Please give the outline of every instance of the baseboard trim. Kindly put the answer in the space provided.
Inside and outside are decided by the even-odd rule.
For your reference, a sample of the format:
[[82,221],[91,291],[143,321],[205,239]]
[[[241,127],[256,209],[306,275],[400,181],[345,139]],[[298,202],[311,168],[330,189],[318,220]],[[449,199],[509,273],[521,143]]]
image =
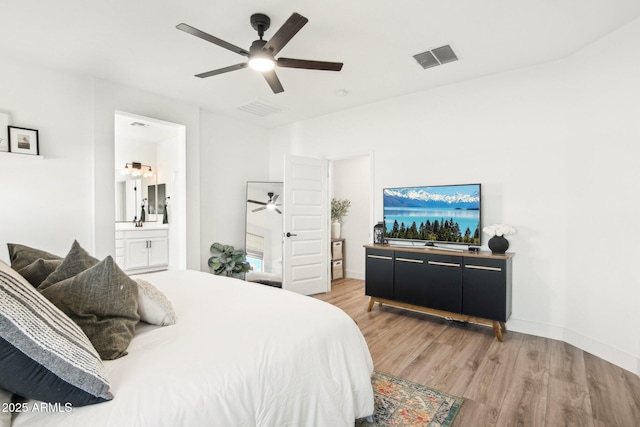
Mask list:
[[519,332],[551,339],[559,340],[565,342],[603,359],[640,377],[640,358],[634,356],[601,342],[596,341],[574,331],[559,327],[511,318],[507,323],[507,328],[512,331]]
[[365,273],[362,272],[349,270],[347,269],[345,272],[345,277],[347,278],[361,280],[365,281]]

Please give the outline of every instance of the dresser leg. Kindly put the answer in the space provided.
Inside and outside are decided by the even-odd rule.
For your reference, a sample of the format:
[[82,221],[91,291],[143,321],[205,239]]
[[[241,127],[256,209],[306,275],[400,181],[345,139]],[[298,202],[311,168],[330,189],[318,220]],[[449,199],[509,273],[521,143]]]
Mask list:
[[499,322],[501,329],[502,333],[506,333],[507,331],[506,324],[503,322]]
[[503,322],[493,321],[492,324],[493,329],[497,339],[499,340],[497,341],[503,342],[502,330],[501,329]]
[[370,298],[367,311],[369,312],[371,311],[373,306],[375,302],[374,298],[372,297],[370,297]]

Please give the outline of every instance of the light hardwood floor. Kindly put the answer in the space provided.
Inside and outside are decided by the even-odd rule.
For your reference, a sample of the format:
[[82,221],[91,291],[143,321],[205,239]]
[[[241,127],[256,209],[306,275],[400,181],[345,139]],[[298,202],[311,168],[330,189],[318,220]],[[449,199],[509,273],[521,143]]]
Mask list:
[[367,312],[368,297],[364,296],[364,281],[346,279],[332,282],[332,291],[315,297],[340,307],[357,322],[368,343],[376,370],[395,375],[466,399],[453,426],[547,426],[640,427],[640,377],[564,342],[513,332],[506,333],[503,344],[497,341],[490,327],[463,323],[419,313],[376,304],[371,312]]

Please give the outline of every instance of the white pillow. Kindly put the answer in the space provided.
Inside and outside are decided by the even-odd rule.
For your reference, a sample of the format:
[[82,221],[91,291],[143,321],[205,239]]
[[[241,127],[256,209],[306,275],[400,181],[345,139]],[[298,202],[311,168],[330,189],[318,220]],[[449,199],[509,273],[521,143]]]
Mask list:
[[163,293],[150,283],[141,279],[135,279],[138,285],[138,312],[141,321],[152,324],[163,326],[175,324],[176,320],[176,315],[169,299]]

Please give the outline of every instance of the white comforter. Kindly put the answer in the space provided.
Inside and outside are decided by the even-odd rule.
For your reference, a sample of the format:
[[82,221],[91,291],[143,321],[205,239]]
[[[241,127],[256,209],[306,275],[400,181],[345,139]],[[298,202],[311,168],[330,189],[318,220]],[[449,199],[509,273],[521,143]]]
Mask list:
[[140,323],[126,357],[105,363],[115,399],[109,402],[58,412],[53,408],[41,413],[20,413],[13,422],[14,427],[39,426],[150,426],[224,426],[352,426],[355,419],[373,414],[373,394],[370,381],[373,365],[366,343],[356,324],[340,309],[321,301],[276,288],[192,271],[169,271],[140,276],[162,290],[172,302],[178,318],[176,325],[157,327]]

